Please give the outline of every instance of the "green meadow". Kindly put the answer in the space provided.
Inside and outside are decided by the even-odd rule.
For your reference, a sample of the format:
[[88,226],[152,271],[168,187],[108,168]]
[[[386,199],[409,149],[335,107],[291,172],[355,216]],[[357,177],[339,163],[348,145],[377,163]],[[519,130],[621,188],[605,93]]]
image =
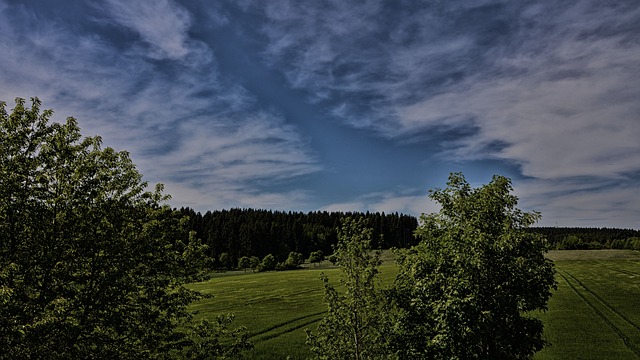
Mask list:
[[[551,251],[548,256],[556,262],[558,287],[549,303],[549,311],[539,314],[545,325],[545,336],[550,343],[548,347],[536,355],[535,360],[558,359],[640,359],[640,253],[636,251],[617,250],[585,251]],[[225,313],[235,313],[235,325],[247,327],[251,341],[255,347],[246,357],[253,359],[303,359],[311,355],[305,344],[305,329],[313,330],[326,308],[323,302],[323,286],[319,278],[321,272],[327,274],[331,281],[338,284],[339,270],[326,262],[317,267],[311,266],[300,270],[259,273],[232,272],[220,274],[205,282],[193,284],[194,288],[215,297],[199,301],[191,306],[198,311],[198,316],[209,317]],[[380,269],[382,283],[391,283],[395,277],[396,269],[389,253],[385,253],[386,260]]]
[[549,302],[549,311],[540,315],[545,325],[545,336],[552,345],[537,354],[536,359],[640,359],[640,255],[639,251],[623,250],[607,250],[591,251],[582,251],[556,251],[549,254],[556,264],[557,272],[558,288]]

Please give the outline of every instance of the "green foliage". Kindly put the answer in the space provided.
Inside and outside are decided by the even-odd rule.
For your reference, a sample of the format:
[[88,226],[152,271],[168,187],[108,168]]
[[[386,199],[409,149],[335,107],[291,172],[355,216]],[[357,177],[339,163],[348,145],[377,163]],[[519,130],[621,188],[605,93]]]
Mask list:
[[218,259],[220,264],[221,268],[226,269],[233,269],[234,261],[232,257],[229,253],[225,252],[224,252],[220,254]]
[[226,252],[237,258],[244,256],[257,256],[261,258],[270,253],[279,259],[285,259],[290,251],[300,252],[308,257],[311,251],[321,250],[328,254],[337,242],[337,231],[342,217],[361,217],[366,218],[373,230],[374,238],[383,240],[380,246],[385,249],[393,247],[406,247],[416,244],[413,233],[418,223],[416,217],[395,213],[390,214],[380,213],[350,213],[321,211],[304,213],[249,209],[236,209],[211,211],[201,214],[189,208],[181,208],[181,213],[189,217],[189,228],[197,232],[198,238],[205,239],[209,249],[209,256],[217,258],[219,254]]
[[248,340],[248,335],[244,328],[228,329],[234,318],[231,314],[218,315],[213,322],[204,319],[189,328],[188,346],[184,346],[180,352],[175,352],[170,356],[174,358],[178,357],[193,360],[224,359],[235,359],[242,358],[242,352],[252,348],[252,344]]
[[245,256],[243,256],[238,260],[238,264],[237,268],[240,270],[245,270],[245,273],[247,268],[250,268],[251,262],[249,257]]
[[249,259],[249,267],[252,269],[258,269],[258,268],[260,264],[260,260],[259,258],[255,256],[251,256]]
[[312,252],[311,253],[309,258],[309,262],[315,265],[316,265],[324,260],[324,253],[320,250]]
[[295,269],[300,267],[300,265],[304,263],[304,256],[300,253],[294,252],[290,252],[288,257],[286,261],[284,263],[284,268],[287,269]]
[[615,240],[611,242],[610,247],[613,249],[623,249],[640,250],[640,237],[632,237],[625,239]]
[[324,299],[328,306],[327,312],[319,324],[315,333],[307,332],[308,338],[307,342],[318,359],[366,359],[389,358],[386,335],[391,331],[390,323],[386,317],[385,302],[381,291],[377,289],[378,283],[378,268],[381,264],[379,251],[371,251],[372,229],[366,228],[364,219],[345,218],[339,233],[339,240],[334,253],[340,265],[341,277],[340,282],[345,291],[341,296],[324,274],[320,277],[324,283],[325,293]]
[[562,250],[598,250],[602,249],[606,246],[598,241],[585,242],[579,237],[575,235],[569,235],[564,239],[557,245],[557,249]]
[[421,216],[422,223],[416,233],[421,240],[420,244],[399,256],[399,274],[396,281],[394,298],[398,308],[394,345],[399,354],[406,358],[453,359],[527,359],[543,347],[542,323],[528,314],[535,310],[544,310],[555,284],[553,263],[543,256],[547,249],[546,243],[540,235],[523,231],[540,217],[538,213],[525,213],[516,208],[517,198],[511,194],[511,180],[496,175],[490,183],[479,188],[472,189],[460,173],[450,175],[447,189],[430,191],[430,197],[441,205],[441,212]]
[[[633,249],[633,247],[624,247],[630,244],[624,242],[628,239],[635,238],[640,238],[640,230],[609,228],[574,228],[552,227],[530,227],[528,231],[539,233],[546,237],[552,249],[572,249],[595,250],[604,248],[609,249]],[[570,242],[577,239],[577,237],[580,240],[575,245]]]
[[269,254],[264,257],[259,266],[259,270],[262,271],[268,271],[273,270],[276,268],[277,262],[275,256],[271,254]]
[[24,100],[18,98],[11,114],[6,113],[4,101],[0,103],[0,355],[7,358],[85,359],[90,358],[164,358],[170,350],[179,352],[189,347],[191,315],[185,307],[202,295],[182,287],[184,283],[203,279],[201,270],[206,261],[204,254],[206,247],[187,231],[185,219],[166,205],[161,185],[151,193],[126,152],[117,152],[110,148],[102,148],[100,137],[82,138],[76,119],[70,118],[63,124],[49,124],[50,110],[40,112],[40,100],[32,99],[31,109],[26,108]]

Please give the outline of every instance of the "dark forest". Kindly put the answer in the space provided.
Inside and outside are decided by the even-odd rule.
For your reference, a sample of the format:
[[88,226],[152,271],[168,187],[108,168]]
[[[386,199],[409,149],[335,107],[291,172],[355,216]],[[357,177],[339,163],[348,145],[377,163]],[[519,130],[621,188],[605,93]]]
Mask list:
[[[333,253],[332,246],[337,243],[337,230],[343,217],[365,217],[373,231],[374,239],[378,239],[376,247],[384,249],[409,247],[416,244],[414,233],[418,225],[418,219],[413,216],[397,213],[387,214],[383,213],[335,212],[318,211],[305,213],[250,209],[237,209],[210,211],[202,214],[189,208],[182,208],[178,211],[188,217],[189,226],[205,244],[209,246],[208,255],[215,260],[221,253],[228,253],[235,261],[243,256],[256,256],[260,258],[272,253],[279,261],[284,261],[290,252],[298,252],[308,257],[311,252],[319,250],[326,254]],[[611,248],[640,250],[640,231],[631,229],[559,227],[533,227],[528,230],[545,235],[552,249],[596,249]]]
[[377,248],[387,249],[392,247],[403,248],[412,246],[417,242],[413,234],[418,225],[417,219],[412,216],[400,214],[341,212],[288,212],[248,209],[235,209],[215,211],[208,211],[204,214],[198,213],[188,207],[178,210],[189,218],[189,228],[194,231],[204,244],[209,246],[208,255],[215,259],[222,253],[228,253],[234,260],[244,256],[256,256],[260,258],[272,253],[278,261],[284,261],[290,252],[302,253],[307,258],[311,252],[320,250],[325,254],[331,254],[338,239],[337,230],[340,225],[340,220],[345,217],[360,218],[364,217],[373,231],[373,237],[378,243],[373,245]]

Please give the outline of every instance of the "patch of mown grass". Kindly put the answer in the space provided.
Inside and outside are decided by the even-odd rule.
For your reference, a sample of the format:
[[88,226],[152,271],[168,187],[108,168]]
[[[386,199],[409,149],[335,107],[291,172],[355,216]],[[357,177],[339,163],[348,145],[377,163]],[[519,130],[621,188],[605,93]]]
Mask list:
[[548,312],[540,315],[545,325],[545,335],[552,345],[535,356],[537,360],[550,359],[640,359],[640,309],[637,302],[640,297],[640,253],[632,251],[606,251],[560,251],[550,254],[555,261],[558,272],[558,289],[550,300]]
[[[231,313],[235,315],[234,326],[246,326],[250,334],[250,340],[256,348],[247,354],[248,359],[284,359],[289,356],[293,359],[303,359],[312,356],[306,344],[305,328],[314,331],[317,323],[326,311],[326,305],[323,300],[324,291],[320,275],[323,271],[340,290],[339,281],[340,271],[337,267],[311,268],[289,271],[237,274],[233,276],[219,276],[202,283],[191,284],[190,287],[215,297],[195,302],[191,307],[198,312],[197,316],[211,318],[219,314]],[[397,271],[395,265],[386,263],[380,267],[382,282],[388,284],[392,282]]]
[[[223,313],[233,313],[235,317],[234,325],[246,326],[251,336],[250,340],[256,348],[247,357],[256,359],[263,358],[285,358],[289,355],[307,356],[306,347],[300,348],[305,338],[296,337],[286,344],[279,340],[289,337],[285,334],[296,330],[297,325],[314,320],[324,309],[322,302],[323,287],[318,279],[320,271],[311,269],[278,272],[250,273],[240,276],[218,277],[202,283],[193,284],[193,288],[215,296],[210,299],[205,299],[193,304],[192,308],[198,312],[198,316],[211,317]],[[327,273],[336,272],[334,268],[327,271]],[[300,330],[304,337],[304,329]]]
[[[535,360],[560,359],[639,359],[640,340],[640,253],[636,251],[614,250],[592,251],[553,251],[548,256],[555,260],[558,273],[558,289],[550,300],[548,311],[537,315],[543,320],[545,327],[545,336],[552,345],[536,355]],[[331,282],[338,285],[340,270],[335,267],[326,266],[292,271],[259,273],[241,272],[216,277],[206,282],[190,285],[195,289],[214,295],[213,299],[206,299],[193,304],[192,309],[200,311],[198,316],[209,317],[224,313],[233,313],[236,317],[235,326],[244,325],[249,330],[255,349],[246,355],[251,359],[285,359],[288,355],[293,359],[305,359],[311,355],[306,344],[305,329],[315,330],[316,324],[327,309],[323,301],[323,285],[319,278],[322,271],[327,275]],[[380,268],[382,285],[391,285],[398,270],[391,261],[386,261]]]
[[552,250],[547,253],[547,257],[555,261],[574,260],[578,261],[597,260],[640,260],[640,251],[634,250],[625,250],[605,249],[603,250]]

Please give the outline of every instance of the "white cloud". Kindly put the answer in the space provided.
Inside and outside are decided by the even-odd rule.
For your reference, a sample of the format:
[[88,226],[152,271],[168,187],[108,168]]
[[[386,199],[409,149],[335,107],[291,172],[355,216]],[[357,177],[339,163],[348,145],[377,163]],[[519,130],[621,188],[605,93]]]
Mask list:
[[[445,156],[456,160],[501,159],[520,165],[524,175],[546,179],[576,176],[596,176],[615,177],[640,168],[640,125],[638,121],[640,88],[640,45],[630,37],[640,15],[638,6],[609,7],[598,2],[581,1],[572,5],[542,2],[528,6],[513,5],[497,15],[478,15],[480,6],[500,3],[469,4],[455,1],[441,8],[424,6],[403,14],[401,18],[386,13],[380,2],[371,1],[345,8],[341,2],[330,2],[308,7],[296,6],[287,1],[273,1],[263,10],[271,21],[262,28],[270,40],[265,50],[269,57],[279,59],[292,85],[315,93],[318,101],[335,100],[332,115],[343,118],[349,125],[375,129],[384,137],[401,139],[442,128],[450,130],[474,128],[470,136],[442,143],[448,151]],[[505,32],[486,39],[480,30],[492,30],[492,26],[506,26]],[[456,23],[459,16],[466,16],[467,22]],[[494,46],[483,45],[484,40],[495,42]]]
[[[384,137],[405,142],[440,130],[467,130],[464,137],[449,137],[438,144],[447,150],[440,157],[452,161],[498,159],[518,166],[529,179],[517,189],[523,192],[523,204],[542,211],[545,218],[595,219],[598,210],[613,222],[631,224],[638,211],[640,188],[633,180],[640,171],[640,102],[640,50],[636,31],[640,10],[633,0],[610,6],[605,2],[582,0],[571,4],[541,1],[531,4],[506,2],[505,11],[487,15],[460,2],[388,11],[389,2],[366,1],[355,4],[340,1],[316,2],[301,6],[295,2],[274,0],[267,2],[243,2],[242,8],[270,21],[259,25],[268,40],[263,53],[273,67],[321,108],[327,103],[334,108],[329,113],[355,127],[372,129]],[[105,33],[87,33],[50,17],[32,24],[28,6],[8,5],[0,0],[0,99],[11,101],[15,97],[40,96],[46,108],[55,108],[57,120],[76,115],[85,134],[102,134],[107,145],[129,150],[147,178],[167,183],[177,203],[240,205],[261,207],[304,206],[312,196],[303,190],[264,191],[269,185],[312,174],[321,169],[304,136],[280,117],[259,108],[257,100],[245,89],[220,76],[209,47],[190,36],[196,21],[179,3],[169,0],[147,2],[111,0],[97,7],[105,17],[87,20],[104,30],[127,36],[124,53]],[[365,195],[326,207],[342,210],[429,212],[426,197],[400,191]],[[232,23],[224,6],[212,6],[214,27]],[[173,71],[155,71],[169,63]]]
[[[234,206],[265,207],[305,206],[309,195],[298,189],[268,191],[269,186],[319,171],[321,168],[296,128],[284,122],[282,118],[259,109],[252,95],[240,86],[221,80],[213,63],[192,63],[189,68],[178,64],[180,71],[174,73],[157,71],[157,66],[148,62],[147,54],[132,51],[121,54],[111,43],[96,34],[78,32],[63,23],[41,22],[36,29],[23,30],[16,16],[10,19],[3,12],[0,16],[0,29],[7,37],[0,41],[0,99],[7,100],[10,109],[13,97],[38,96],[43,102],[43,108],[55,109],[54,121],[63,121],[66,116],[76,116],[85,136],[101,134],[105,145],[130,152],[133,160],[148,181],[164,183],[176,206],[193,206],[200,210]],[[110,3],[121,22],[135,27],[146,41],[152,42],[156,52],[168,58],[190,58],[194,43],[186,37],[189,22],[186,14],[167,1],[151,4]],[[177,34],[168,34],[167,41],[152,36],[151,18],[162,19],[166,15],[169,21],[156,26],[175,25]],[[156,7],[151,11],[136,7]],[[178,14],[173,18],[166,12]]]
[[[269,39],[265,49],[265,54],[271,62],[285,60],[284,69],[287,78],[294,87],[304,88],[322,96],[327,89],[333,91],[359,91],[371,83],[369,76],[377,66],[379,59],[366,55],[378,55],[372,50],[380,50],[380,44],[371,43],[370,38],[378,28],[377,16],[381,8],[381,1],[367,1],[356,4],[339,1],[331,1],[323,3],[315,3],[304,6],[286,1],[272,1],[262,10],[270,21],[263,26],[262,30]],[[370,52],[363,54],[368,47],[373,47]]]
[[191,17],[187,10],[170,0],[139,1],[117,0],[106,0],[105,7],[116,22],[136,32],[144,42],[151,46],[151,51],[148,56],[158,59],[182,60],[193,54],[198,61],[210,59],[207,47],[202,43],[189,38],[188,31],[191,25]]
[[[531,57],[520,67],[524,75],[472,80],[444,94],[427,98],[412,105],[398,108],[398,117],[405,133],[437,126],[465,126],[470,122],[479,129],[477,133],[453,143],[454,147],[449,154],[457,159],[487,157],[513,161],[520,165],[524,175],[545,179],[584,176],[618,177],[640,169],[640,124],[637,120],[640,106],[636,99],[640,96],[640,88],[628,84],[640,82],[640,47],[628,47],[617,37],[598,40],[559,39],[547,51]],[[490,146],[497,143],[503,144],[497,149]]]
[[528,211],[535,210],[542,212],[543,217],[538,226],[583,227],[604,227],[639,228],[640,210],[637,205],[640,200],[640,188],[635,184],[629,182],[621,183],[613,182],[587,183],[583,181],[573,180],[559,181],[532,180],[515,183],[515,194],[520,197],[520,207]]
[[[582,0],[571,4],[546,1],[524,4],[509,2],[487,2],[483,5],[505,5],[496,12],[483,12],[483,8],[469,8],[468,3],[452,1],[440,7],[422,6],[396,17],[378,3],[370,2],[344,9],[331,1],[324,6],[304,7],[289,6],[281,12],[265,11],[271,21],[263,30],[271,40],[265,53],[272,59],[281,59],[290,83],[315,95],[317,101],[333,102],[332,114],[351,126],[373,129],[384,137],[401,141],[418,138],[425,134],[447,134],[439,141],[444,150],[439,156],[441,160],[458,162],[497,159],[519,167],[523,176],[531,179],[526,203],[534,205],[548,218],[568,219],[573,216],[580,225],[615,223],[624,226],[635,226],[633,216],[637,216],[640,193],[637,177],[640,172],[640,86],[640,46],[637,40],[637,24],[640,18],[640,7],[633,1],[619,2],[614,5],[596,1]],[[373,209],[373,200],[362,197],[336,207],[355,206],[362,209]],[[359,20],[346,21],[351,15]],[[599,210],[603,219],[596,219]]]
[[242,119],[216,118],[215,113],[182,123],[174,130],[177,145],[169,152],[153,156],[140,157],[139,163],[142,168],[149,170],[144,173],[154,175],[154,180],[179,184],[170,186],[168,190],[174,189],[186,197],[174,195],[174,204],[181,204],[201,209],[208,207],[237,206],[268,208],[283,208],[288,200],[289,206],[304,206],[307,196],[305,192],[293,189],[278,193],[264,190],[270,186],[299,176],[308,175],[322,170],[307,148],[306,144],[293,127],[287,125],[277,116],[266,113],[259,113],[247,116]]
[[259,191],[256,189],[250,189],[240,186],[236,187],[224,186],[229,184],[219,184],[223,187],[209,187],[195,188],[190,184],[171,182],[163,182],[165,186],[165,192],[172,195],[171,205],[177,207],[189,207],[201,212],[217,209],[242,208],[269,209],[286,211],[295,208],[307,208],[310,201],[310,194],[301,190],[295,190],[280,192]]
[[350,201],[335,203],[324,206],[321,210],[326,211],[341,211],[346,212],[351,211],[396,213],[397,212],[412,215],[416,217],[424,213],[430,213],[439,211],[439,205],[431,200],[428,196],[426,190],[422,195],[420,191],[404,189],[404,190],[371,193],[358,196]]

